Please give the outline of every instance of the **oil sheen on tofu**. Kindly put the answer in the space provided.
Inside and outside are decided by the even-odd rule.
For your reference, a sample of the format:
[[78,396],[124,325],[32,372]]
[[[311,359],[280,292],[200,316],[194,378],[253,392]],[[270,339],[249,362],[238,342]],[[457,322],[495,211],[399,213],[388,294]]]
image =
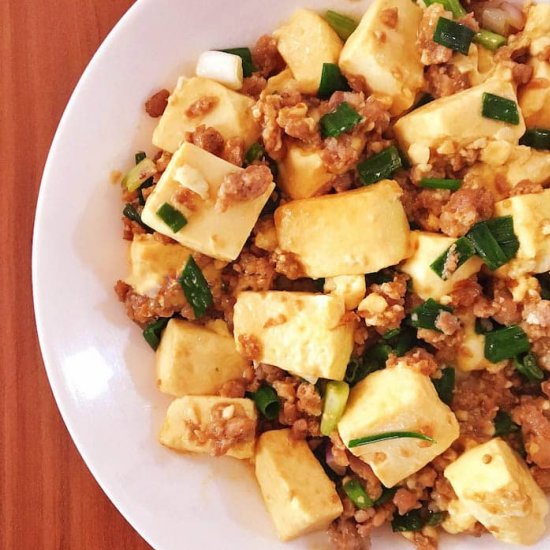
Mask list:
[[375,474],[386,487],[392,487],[407,477],[416,472],[446,450],[459,435],[458,423],[454,414],[439,398],[430,378],[398,362],[396,366],[372,373],[356,385],[352,390],[344,413],[338,425],[338,431],[343,442],[347,447],[351,440],[387,432],[400,431],[418,432],[433,438],[434,442],[405,438],[376,442],[361,446],[351,448],[350,451],[371,466]]
[[533,544],[541,538],[545,530],[544,519],[548,512],[548,503],[546,497],[534,480],[523,460],[501,439],[497,438],[469,450],[462,455],[453,463],[446,468],[444,475],[450,482],[460,502],[468,512],[499,540],[509,543],[528,545]]
[[271,516],[279,537],[284,542],[305,534],[322,529],[326,529],[333,520],[340,516],[343,511],[342,503],[333,483],[327,476],[305,441],[292,439],[289,429],[264,432],[259,438],[256,451],[255,472],[267,509]]

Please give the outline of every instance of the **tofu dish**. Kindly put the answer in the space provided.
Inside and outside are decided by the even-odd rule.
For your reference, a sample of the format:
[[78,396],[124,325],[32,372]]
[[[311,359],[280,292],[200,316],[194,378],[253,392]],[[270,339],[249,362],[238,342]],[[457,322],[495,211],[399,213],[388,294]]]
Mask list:
[[[299,9],[270,34],[249,45],[231,43],[198,56],[195,75],[181,76],[173,90],[154,90],[144,109],[157,120],[150,151],[136,153],[133,165],[120,179],[123,204],[123,238],[129,242],[129,275],[116,283],[115,292],[155,353],[157,389],[173,398],[158,437],[162,445],[177,452],[227,456],[250,463],[277,536],[284,542],[317,530],[327,530],[331,548],[341,550],[370,549],[372,532],[386,525],[421,550],[437,549],[441,533],[494,537],[504,543],[532,545],[544,538],[550,475],[550,4],[523,4],[513,0],[374,0],[362,16]],[[468,548],[484,544],[470,539]]]

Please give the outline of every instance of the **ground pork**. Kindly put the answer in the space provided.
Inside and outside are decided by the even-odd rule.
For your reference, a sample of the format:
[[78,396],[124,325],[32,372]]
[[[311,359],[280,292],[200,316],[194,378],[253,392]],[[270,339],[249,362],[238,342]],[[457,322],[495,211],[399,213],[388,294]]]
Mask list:
[[167,106],[170,93],[167,89],[162,89],[150,97],[147,101],[145,105],[145,109],[147,113],[150,117],[157,118],[162,116]]
[[550,300],[530,301],[524,307],[522,313],[522,321],[521,325],[527,334],[531,343],[531,350],[537,358],[540,367],[550,371]]
[[219,100],[216,96],[202,96],[188,107],[185,112],[186,116],[190,118],[197,118],[203,116],[209,112],[218,104]]
[[462,74],[453,64],[444,64],[440,65],[433,65],[428,68],[425,74],[427,88],[427,92],[435,98],[439,98],[448,96],[470,88],[470,82],[467,74]]
[[277,48],[277,43],[275,38],[270,35],[262,35],[257,41],[252,50],[252,57],[254,65],[260,74],[265,78],[282,71],[285,67],[285,63],[280,54]]
[[[321,154],[322,161],[326,168],[332,173],[337,174],[341,174],[355,167],[360,157],[362,151],[358,148],[353,146],[354,141],[354,137],[350,134],[345,133],[338,137],[329,137],[324,142],[324,147]],[[331,186],[335,185],[331,181]]]
[[422,189],[421,191],[411,192],[410,201],[407,208],[409,219],[413,222],[417,224],[423,229],[427,231],[440,231],[440,216],[446,203],[447,203],[450,196],[450,190],[430,189]]
[[403,365],[409,368],[427,376],[431,376],[438,371],[439,365],[434,356],[424,348],[416,347],[407,352],[401,357],[391,354],[386,364],[386,368],[393,368],[398,364]]
[[200,195],[189,189],[185,187],[179,187],[173,194],[172,199],[177,203],[183,206],[192,212],[198,209],[199,202],[201,199]]
[[514,81],[517,85],[524,85],[528,83],[531,79],[533,74],[533,67],[529,65],[520,63],[514,63],[512,67],[512,77]]
[[222,156],[225,145],[225,140],[219,131],[211,127],[207,127],[204,125],[200,125],[191,133],[187,135],[187,140],[197,146],[217,156]]
[[451,49],[436,43],[433,39],[434,32],[438,21],[440,17],[444,17],[452,19],[452,14],[446,11],[441,4],[435,3],[424,9],[423,16],[418,31],[416,45],[421,54],[421,62],[425,65],[430,65],[446,63],[451,59],[453,52]]
[[226,175],[219,187],[216,204],[216,209],[221,212],[225,211],[230,205],[239,202],[252,200],[257,198],[264,194],[268,188],[273,182],[273,174],[267,166],[259,164],[255,164],[249,166],[242,171],[233,173]]
[[242,87],[240,91],[242,94],[247,95],[257,100],[262,92],[265,88],[267,84],[267,80],[258,72],[254,72],[250,77],[244,78]]
[[306,103],[301,102],[289,107],[284,107],[279,110],[276,121],[278,125],[282,128],[286,135],[301,141],[307,144],[320,144],[319,126],[316,120],[308,115],[308,107]]
[[509,190],[509,196],[515,196],[519,195],[528,194],[542,193],[544,189],[540,183],[535,183],[528,179],[524,179],[519,182]]
[[370,550],[371,546],[369,536],[365,537],[361,536],[358,531],[356,522],[351,519],[347,519],[339,518],[332,523],[328,530],[328,536],[332,547],[336,550]]
[[261,343],[258,338],[253,335],[249,334],[241,334],[238,338],[239,343],[241,347],[241,352],[244,357],[248,360],[255,361],[259,360],[262,354],[262,348]]
[[479,298],[483,293],[483,289],[477,281],[477,276],[475,275],[469,278],[459,281],[455,283],[451,292],[450,293],[451,300],[450,304],[460,313],[468,310]]
[[276,272],[283,275],[289,279],[294,280],[302,278],[305,276],[305,269],[296,255],[290,252],[276,252],[273,256],[275,263],[275,268]]
[[224,160],[240,167],[243,165],[245,153],[244,140],[239,137],[232,137],[225,142],[222,157]]
[[245,397],[247,387],[248,383],[247,379],[243,378],[239,378],[237,379],[229,380],[222,385],[219,391],[219,395],[223,397],[234,398],[241,398]]
[[400,487],[396,492],[393,498],[393,502],[397,508],[398,514],[403,515],[412,510],[415,509],[421,508],[422,504],[418,499],[415,493],[405,488]]
[[236,261],[226,268],[229,273],[226,282],[229,286],[230,291],[235,297],[242,291],[248,290],[255,291],[265,291],[271,289],[275,274],[275,266],[270,256],[266,255],[255,254],[250,249],[244,249]]
[[519,405],[513,409],[512,414],[513,421],[521,426],[521,428],[528,460],[534,463],[541,468],[550,468],[550,400],[541,397],[522,396]]
[[380,20],[382,24],[392,29],[396,28],[398,21],[398,10],[395,6],[394,8],[389,8],[385,9],[380,12]]

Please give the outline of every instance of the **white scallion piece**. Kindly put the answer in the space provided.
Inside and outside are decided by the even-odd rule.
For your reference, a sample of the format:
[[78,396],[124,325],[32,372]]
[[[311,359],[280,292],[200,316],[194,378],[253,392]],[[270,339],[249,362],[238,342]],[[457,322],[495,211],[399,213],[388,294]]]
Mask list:
[[212,79],[232,89],[237,90],[242,88],[243,82],[243,77],[242,58],[236,55],[218,51],[206,51],[200,55],[197,63],[196,72],[197,76]]

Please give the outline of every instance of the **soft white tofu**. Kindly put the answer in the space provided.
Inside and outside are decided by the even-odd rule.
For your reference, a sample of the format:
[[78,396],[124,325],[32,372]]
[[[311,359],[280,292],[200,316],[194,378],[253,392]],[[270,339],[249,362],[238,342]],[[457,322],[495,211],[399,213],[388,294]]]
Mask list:
[[331,296],[301,292],[270,291],[266,292],[240,292],[234,310],[234,334],[238,351],[245,353],[246,342],[253,341],[259,345],[259,355],[252,359],[279,367],[309,380],[315,380],[320,377],[335,380],[342,380],[353,348],[353,323],[343,323],[342,318],[345,312],[345,307],[342,299]]
[[130,274],[126,279],[126,283],[132,286],[138,294],[154,297],[167,277],[174,277],[180,274],[190,254],[190,250],[178,244],[163,244],[151,235],[135,235],[129,249]]
[[340,516],[343,511],[343,506],[333,483],[327,476],[306,442],[292,438],[289,429],[264,432],[259,438],[256,452],[255,467],[256,476],[268,511],[271,516],[279,537],[283,542],[314,531],[326,529],[333,520]]
[[[346,42],[339,59],[339,65],[343,73],[350,77],[362,77],[369,89],[376,93],[387,95],[392,99],[391,114],[397,116],[412,106],[424,83],[423,66],[420,60],[420,52],[415,46],[417,32],[422,16],[422,8],[409,0],[375,0],[364,15],[358,27]],[[393,27],[384,23],[384,11],[397,9],[397,24]]]
[[519,249],[515,258],[498,270],[498,274],[515,278],[527,273],[542,273],[550,270],[550,188],[541,193],[518,195],[495,203],[495,215],[500,216],[512,215],[514,224],[514,231],[519,241]]
[[[148,226],[190,248],[217,259],[229,261],[236,259],[250,234],[263,208],[274,188],[274,183],[270,185],[260,197],[250,200],[232,203],[224,212],[217,211],[215,206],[218,190],[225,176],[243,170],[229,163],[186,141],[173,157],[154,190],[147,200],[141,218]],[[157,214],[158,209],[166,202],[183,213],[188,223],[176,233],[171,230]],[[195,192],[196,210],[191,210],[175,200],[175,193],[184,188]]]
[[266,95],[278,93],[285,91],[294,91],[298,90],[298,83],[295,79],[290,69],[287,68],[268,79],[266,86],[263,92]]
[[343,299],[345,304],[346,309],[351,310],[357,308],[365,296],[366,292],[366,283],[364,275],[341,275],[334,277],[326,278],[324,285],[324,292],[336,297]]
[[525,26],[522,34],[524,39],[529,45],[531,55],[536,56],[544,53],[545,49],[550,45],[550,5],[546,3],[537,3],[530,6]]
[[536,483],[522,459],[503,441],[497,438],[467,451],[445,469],[444,475],[450,482],[458,498],[470,514],[476,518],[483,526],[499,540],[509,543],[528,545],[533,544],[541,538],[545,530],[544,519],[548,512],[548,502],[543,492]]
[[527,128],[550,128],[550,62],[532,58],[528,63],[533,69],[532,79],[525,85],[521,87],[518,93],[519,102]]
[[292,201],[278,208],[275,213],[275,221],[280,249],[293,253],[302,265],[306,275],[313,278],[330,277],[341,275],[356,275],[375,272],[399,262],[409,255],[409,225],[400,198],[402,191],[396,181],[384,180],[372,185],[342,193]]
[[333,29],[319,14],[307,9],[299,9],[293,14],[288,23],[276,30],[273,34],[277,41],[278,50],[292,72],[301,92],[309,94],[316,94],[319,87],[323,63],[337,63],[343,45],[341,40]]
[[470,514],[467,507],[458,499],[454,499],[449,502],[447,510],[448,515],[441,524],[444,530],[451,534],[456,534],[471,530],[475,527],[476,522],[476,518]]
[[493,52],[479,45],[471,44],[468,55],[461,54],[456,51],[449,63],[461,74],[467,76],[471,86],[475,86],[481,84],[491,77],[497,65],[494,56]]
[[156,353],[156,369],[157,385],[160,391],[178,397],[189,395],[215,395],[226,381],[242,377],[247,363],[236,350],[233,337],[224,322],[220,320],[214,321],[205,326],[178,319],[171,319],[163,333],[161,341]]
[[[216,438],[209,432],[208,427],[214,423],[218,426],[222,423],[230,422],[232,418],[248,418],[257,423],[257,413],[253,400],[241,398],[229,398],[214,396],[185,396],[174,400],[169,407],[159,435],[159,440],[161,444],[171,449],[182,452],[209,454],[216,455]],[[239,442],[230,446],[225,454],[238,459],[248,459],[253,458],[255,450],[255,436],[248,440]],[[200,437],[196,436],[199,431]]]
[[412,164],[426,164],[432,152],[436,151],[442,154],[453,154],[462,148],[469,146],[481,148],[492,140],[516,144],[525,131],[525,125],[520,111],[520,123],[515,125],[487,118],[482,116],[482,97],[485,92],[517,101],[514,85],[503,77],[506,75],[499,75],[481,84],[450,96],[439,98],[405,115],[394,126],[396,136],[402,148],[408,155]]
[[[153,145],[174,154],[185,139],[187,133],[195,131],[198,126],[203,125],[214,128],[220,132],[224,138],[242,137],[247,148],[259,138],[261,131],[252,114],[252,108],[255,102],[252,98],[236,92],[213,80],[199,77],[195,77],[188,79],[181,77],[178,81],[175,89],[169,98],[168,105],[153,134]],[[204,98],[214,98],[216,102],[210,110],[197,116],[187,112],[194,103]]]
[[375,372],[356,385],[351,391],[345,412],[338,425],[338,430],[344,444],[348,446],[351,440],[392,431],[407,431],[421,433],[433,438],[434,442],[408,438],[402,438],[371,443],[367,445],[351,448],[350,451],[371,466],[375,474],[386,487],[392,487],[405,478],[418,471],[437,456],[445,451],[459,435],[458,423],[452,411],[439,398],[430,378],[405,366],[401,361],[396,366]]
[[412,255],[401,265],[400,269],[411,277],[414,291],[424,300],[431,298],[437,301],[450,293],[457,282],[468,278],[479,271],[484,262],[476,255],[468,260],[444,281],[429,266],[457,240],[440,234],[422,231],[411,231],[411,245]]

